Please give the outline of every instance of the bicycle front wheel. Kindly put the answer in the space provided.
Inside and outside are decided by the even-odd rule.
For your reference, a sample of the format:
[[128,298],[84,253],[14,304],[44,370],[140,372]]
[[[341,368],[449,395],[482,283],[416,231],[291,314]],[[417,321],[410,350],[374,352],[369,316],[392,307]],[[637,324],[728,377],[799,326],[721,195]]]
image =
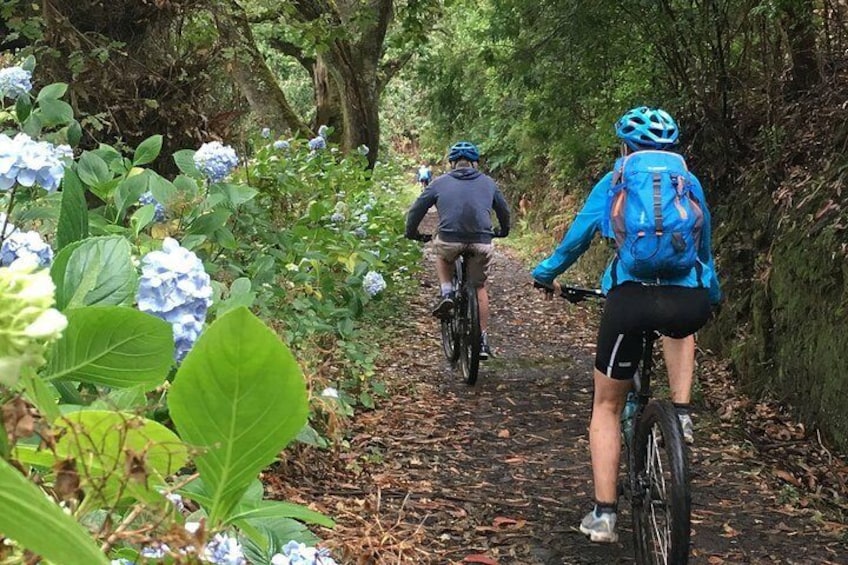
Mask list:
[[463,376],[468,385],[474,385],[477,381],[480,357],[481,333],[479,311],[476,289],[468,286],[465,291],[463,323],[461,342],[460,361]]
[[632,463],[634,490],[631,494],[636,561],[641,565],[686,565],[689,556],[691,500],[687,454],[679,422],[672,404],[665,400],[652,400],[645,408],[638,422],[633,443]]

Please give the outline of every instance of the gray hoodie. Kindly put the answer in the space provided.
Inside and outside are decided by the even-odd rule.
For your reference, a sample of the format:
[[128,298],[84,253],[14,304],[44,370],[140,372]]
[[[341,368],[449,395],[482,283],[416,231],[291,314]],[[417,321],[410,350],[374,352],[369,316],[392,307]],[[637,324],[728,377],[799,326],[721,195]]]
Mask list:
[[410,209],[407,216],[406,237],[414,240],[418,234],[418,226],[431,206],[436,205],[439,216],[438,232],[442,241],[469,243],[490,243],[493,236],[491,212],[495,210],[500,226],[499,235],[504,238],[510,231],[510,211],[506,201],[493,179],[471,167],[456,169],[438,177],[424,190]]

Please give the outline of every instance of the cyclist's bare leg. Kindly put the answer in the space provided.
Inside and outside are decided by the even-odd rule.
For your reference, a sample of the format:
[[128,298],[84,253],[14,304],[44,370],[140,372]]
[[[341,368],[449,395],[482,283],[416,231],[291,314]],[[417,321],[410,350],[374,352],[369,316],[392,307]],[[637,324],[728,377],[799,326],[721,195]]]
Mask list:
[[441,285],[452,283],[453,271],[454,266],[452,262],[447,261],[441,257],[437,256],[436,259],[436,269],[438,278]]
[[677,339],[663,337],[663,352],[669,378],[670,394],[672,402],[683,404],[690,404],[691,391],[693,383],[694,367],[695,343],[694,334],[685,338]]
[[620,457],[620,416],[627,393],[632,387],[632,380],[612,380],[595,368],[594,373],[594,390],[592,414],[589,431],[595,498],[597,502],[614,503],[618,497],[617,483]]
[[486,285],[485,282],[482,286],[477,288],[478,306],[480,322],[481,332],[486,332],[487,330],[489,314],[489,299]]

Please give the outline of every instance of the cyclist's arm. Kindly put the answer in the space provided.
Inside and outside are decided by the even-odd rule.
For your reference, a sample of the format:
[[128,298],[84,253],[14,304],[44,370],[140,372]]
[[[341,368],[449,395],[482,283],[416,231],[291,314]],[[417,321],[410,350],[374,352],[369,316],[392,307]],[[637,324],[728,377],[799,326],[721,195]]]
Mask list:
[[498,235],[501,237],[507,237],[510,231],[510,210],[507,202],[500,190],[496,187],[494,192],[493,207],[497,217],[499,225]]
[[541,262],[532,272],[532,277],[541,282],[550,284],[556,277],[566,271],[589,247],[595,233],[600,230],[608,199],[608,192],[612,176],[611,171],[597,183],[589,195],[582,209],[577,215],[559,245],[551,256]]
[[413,204],[407,215],[407,220],[406,224],[405,237],[409,239],[418,239],[419,234],[418,227],[429,209],[436,203],[436,193],[431,183],[419,196]]
[[693,192],[695,196],[701,204],[704,217],[704,223],[701,234],[700,244],[698,255],[701,262],[707,266],[711,274],[709,290],[710,303],[717,304],[721,298],[721,292],[719,284],[714,260],[711,250],[711,216],[708,207],[703,189],[698,179],[692,174],[693,184]]

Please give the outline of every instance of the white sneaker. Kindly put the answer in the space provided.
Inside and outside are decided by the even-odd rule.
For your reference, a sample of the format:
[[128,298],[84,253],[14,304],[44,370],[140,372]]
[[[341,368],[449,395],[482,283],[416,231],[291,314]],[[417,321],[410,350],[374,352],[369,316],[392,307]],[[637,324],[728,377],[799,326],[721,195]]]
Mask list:
[[689,445],[694,444],[694,429],[693,422],[689,414],[678,414],[678,418],[682,429],[684,442]]
[[593,508],[582,520],[579,528],[582,533],[589,536],[590,540],[594,542],[615,543],[618,539],[618,535],[615,531],[616,521],[617,517],[616,513],[603,513],[596,515]]

